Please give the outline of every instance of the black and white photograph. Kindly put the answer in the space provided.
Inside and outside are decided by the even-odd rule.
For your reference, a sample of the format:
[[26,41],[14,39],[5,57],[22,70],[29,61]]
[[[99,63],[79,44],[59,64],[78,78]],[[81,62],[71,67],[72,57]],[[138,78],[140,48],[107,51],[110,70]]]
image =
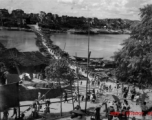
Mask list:
[[152,120],[152,0],[0,0],[0,120]]

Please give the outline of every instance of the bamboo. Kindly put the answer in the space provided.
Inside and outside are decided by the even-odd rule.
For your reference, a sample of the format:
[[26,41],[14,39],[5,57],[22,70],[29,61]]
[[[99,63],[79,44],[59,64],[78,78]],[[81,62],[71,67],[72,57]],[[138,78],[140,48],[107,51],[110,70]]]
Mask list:
[[118,82],[117,84],[117,97],[118,95]]
[[[80,103],[79,90],[79,84],[78,71],[78,64],[76,60],[76,68],[77,66],[76,70],[76,74],[78,79],[77,80],[77,85],[78,97],[78,103],[80,107]],[[76,56],[77,58],[77,54],[76,52]]]

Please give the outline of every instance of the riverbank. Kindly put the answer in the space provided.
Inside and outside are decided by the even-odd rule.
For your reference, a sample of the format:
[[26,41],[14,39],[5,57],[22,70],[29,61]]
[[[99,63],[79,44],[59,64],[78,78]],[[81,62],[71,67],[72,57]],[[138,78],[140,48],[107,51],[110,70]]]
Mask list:
[[126,29],[120,29],[116,30],[108,29],[102,29],[92,28],[88,31],[89,30],[84,30],[78,29],[80,30],[76,29],[71,29],[66,31],[69,33],[74,34],[86,35],[91,34],[89,35],[103,34],[129,34],[132,32]]
[[28,28],[24,28],[16,27],[4,27],[0,26],[0,30],[15,31],[20,31],[33,32],[32,29]]
[[[126,29],[121,29],[123,30],[119,29],[117,30],[107,29],[103,29],[91,28],[89,32],[90,35],[105,34],[128,34],[132,33],[130,31]],[[74,29],[60,30],[49,29],[49,32],[52,33],[66,33],[75,34],[86,35],[88,34],[88,30],[83,30],[81,29],[77,30],[79,29]],[[28,28],[13,27],[4,27],[0,26],[0,30],[15,31],[22,31],[29,32],[33,32],[32,29]]]

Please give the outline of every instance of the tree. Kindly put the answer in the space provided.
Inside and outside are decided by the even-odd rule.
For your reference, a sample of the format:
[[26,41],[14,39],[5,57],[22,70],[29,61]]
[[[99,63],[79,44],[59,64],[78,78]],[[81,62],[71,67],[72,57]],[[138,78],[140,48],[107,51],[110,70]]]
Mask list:
[[1,11],[0,12],[1,23],[1,26],[3,26],[3,15]]
[[24,22],[23,21],[23,17],[24,19],[25,15],[24,11],[20,9],[15,9],[17,10],[13,10],[12,13],[13,19],[15,19],[18,27],[19,27],[23,26]]
[[[50,65],[46,67],[45,71],[47,79],[50,80],[50,79],[59,83],[59,84],[61,88],[61,81],[64,83],[70,83],[71,87],[71,95],[72,93],[72,86],[74,79],[74,71],[72,71],[68,65],[68,62],[64,59],[60,59],[56,60],[54,59],[50,61]],[[62,94],[61,96],[61,107],[62,105]],[[62,115],[62,107],[61,109],[61,117]],[[73,100],[73,94],[72,96],[72,102]],[[74,108],[74,103],[73,106]]]
[[46,67],[45,72],[46,75],[48,80],[50,80],[50,79],[54,81],[57,81],[60,85],[61,80],[62,81],[65,83],[68,83],[66,82],[70,83],[71,80],[73,83],[74,77],[74,73],[70,68],[68,65],[67,61],[63,59],[54,60],[56,59],[54,59],[50,61],[50,65]]
[[141,17],[141,21],[136,26],[132,28],[132,32],[130,36],[131,37],[126,40],[125,40],[123,44],[123,48],[116,53],[115,52],[114,59],[117,64],[116,75],[116,76],[118,80],[124,81],[140,83],[144,84],[151,83],[152,75],[152,26],[152,5],[148,5],[143,8],[140,9]]

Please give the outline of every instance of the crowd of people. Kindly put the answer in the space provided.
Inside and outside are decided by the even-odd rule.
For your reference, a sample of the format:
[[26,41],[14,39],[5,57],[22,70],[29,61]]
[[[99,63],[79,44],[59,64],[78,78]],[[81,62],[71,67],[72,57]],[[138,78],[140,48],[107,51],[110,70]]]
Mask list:
[[[128,120],[129,116],[129,114],[126,114],[130,111],[130,107],[131,108],[127,99],[130,97],[131,101],[134,101],[136,98],[136,105],[141,104],[142,104],[142,111],[145,113],[147,110],[146,102],[145,101],[141,101],[140,98],[141,93],[137,92],[135,88],[135,87],[130,88],[129,86],[125,87],[121,87],[121,86],[118,82],[114,87],[111,85],[107,85],[104,83],[100,83],[100,74],[99,76],[94,73],[91,71],[89,71],[89,79],[92,80],[92,83],[91,83],[94,87],[95,81],[98,83],[96,83],[99,88],[99,91],[94,89],[85,96],[85,95],[75,92],[73,96],[74,98],[74,103],[76,100],[76,103],[79,99],[82,101],[86,100],[92,102],[94,104],[98,96],[98,92],[102,93],[107,92],[111,92],[115,90],[122,89],[122,95],[124,100],[123,101],[111,100],[107,100],[103,102],[102,106],[105,105],[105,109],[106,117],[108,117],[108,120],[118,119],[121,120]],[[38,99],[34,101],[34,102],[27,111],[29,111],[31,108],[32,110],[31,116],[34,118],[38,118],[39,117],[39,113],[42,108],[42,100],[45,104],[45,107],[43,111],[45,115],[46,114],[50,113],[50,106],[51,102],[50,99],[45,99],[45,94],[43,97],[40,92],[38,95]],[[78,66],[76,67],[76,62],[72,61],[69,59],[69,55],[63,51],[58,47],[56,46],[55,48],[55,45],[51,45],[53,50],[51,51],[56,57],[60,58],[64,57],[68,61],[70,66],[75,69],[76,68],[81,72],[81,74],[85,76],[87,72],[87,70],[86,68],[82,66]],[[82,119],[80,120],[85,120],[84,114],[82,111],[80,106],[76,106],[73,112],[72,113],[71,117],[73,120],[77,120]],[[95,120],[101,120],[102,118],[100,111],[101,106],[100,106],[95,109]],[[18,119],[17,114],[17,110],[18,109],[14,108],[14,112],[12,116],[13,118],[15,115],[15,119],[22,120],[24,117],[25,116],[24,113],[20,114]],[[9,113],[8,111],[4,111],[4,115],[3,116],[4,120],[7,120],[8,118]],[[68,104],[68,96],[66,92],[64,94],[64,102],[67,102]],[[40,74],[36,75],[33,76],[39,78],[37,79],[42,79],[42,75]],[[116,112],[115,111],[120,113],[118,114],[111,114],[112,112]],[[48,42],[45,37],[42,42]],[[145,119],[145,115],[147,114],[143,114],[143,119]],[[28,76],[24,75],[23,77],[24,79]],[[50,44],[47,44],[48,47],[50,47]],[[43,38],[44,36],[42,35],[41,37]],[[40,35],[38,34],[37,34],[38,36]]]

